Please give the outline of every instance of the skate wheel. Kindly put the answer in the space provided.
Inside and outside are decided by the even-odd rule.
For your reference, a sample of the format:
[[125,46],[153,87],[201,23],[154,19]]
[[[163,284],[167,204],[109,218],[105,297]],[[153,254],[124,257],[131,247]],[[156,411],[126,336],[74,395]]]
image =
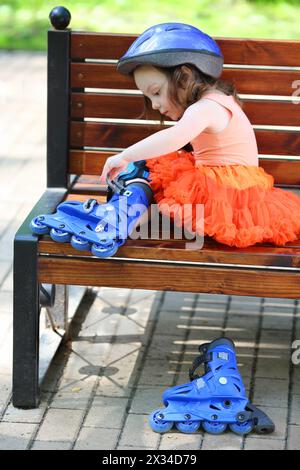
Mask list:
[[229,426],[230,430],[239,435],[244,435],[249,433],[254,429],[254,425],[253,421],[249,420],[242,423],[235,423],[229,424]]
[[102,246],[99,244],[93,244],[91,250],[93,255],[98,257],[100,258],[104,258],[112,256],[116,253],[119,247],[117,243],[114,241],[112,241],[112,244],[108,246]]
[[43,224],[42,220],[45,218],[42,216],[37,216],[39,217],[35,217],[30,223],[30,228],[32,231],[34,233],[39,235],[48,234],[50,230],[48,226],[44,224]]
[[164,410],[158,410],[154,411],[149,417],[149,423],[153,431],[160,433],[163,433],[168,431],[172,428],[174,423],[171,421],[164,421],[164,413],[163,415]]
[[52,228],[50,232],[50,235],[53,240],[57,242],[69,242],[71,237],[71,236],[68,232],[61,230],[57,230],[59,229]]
[[195,433],[199,428],[201,424],[201,421],[187,421],[183,422],[177,422],[175,423],[176,427],[180,432],[187,433]]
[[208,421],[203,421],[202,425],[204,430],[209,433],[212,434],[219,434],[223,433],[226,429],[228,424],[224,423]]
[[71,239],[71,246],[76,249],[79,250],[83,251],[88,250],[89,252],[90,247],[90,243],[82,238],[75,235],[73,235]]

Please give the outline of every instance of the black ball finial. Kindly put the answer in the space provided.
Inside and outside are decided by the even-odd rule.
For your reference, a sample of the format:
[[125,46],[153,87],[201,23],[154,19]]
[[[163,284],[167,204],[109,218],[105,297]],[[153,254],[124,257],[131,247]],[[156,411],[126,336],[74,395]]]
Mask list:
[[69,10],[62,6],[57,6],[52,9],[49,15],[50,20],[53,27],[57,30],[64,30],[69,24],[71,19],[71,15],[69,11]]

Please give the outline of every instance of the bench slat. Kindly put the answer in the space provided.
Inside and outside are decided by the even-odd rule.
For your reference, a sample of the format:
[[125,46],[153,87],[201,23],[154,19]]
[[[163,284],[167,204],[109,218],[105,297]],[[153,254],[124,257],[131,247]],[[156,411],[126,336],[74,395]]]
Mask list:
[[38,279],[40,283],[83,285],[129,288],[160,290],[191,292],[201,292],[236,295],[289,298],[300,298],[299,286],[300,280],[300,273],[290,272],[276,272],[261,270],[233,268],[233,269],[190,266],[191,265],[181,265],[179,270],[177,265],[167,264],[123,261],[114,259],[102,260],[91,258],[67,258],[39,256],[38,261]]
[[[245,94],[282,95],[291,96],[296,90],[293,86],[294,81],[300,80],[300,71],[295,71],[248,69],[227,68],[223,70],[221,78],[231,81],[236,85],[239,94]],[[93,88],[126,89],[137,89],[133,79],[118,73],[114,64],[75,63],[71,63],[71,88]]]
[[[225,59],[225,63],[231,64],[258,65],[263,65],[300,66],[300,41],[292,40],[278,40],[242,38],[232,38],[214,37],[221,48]],[[127,50],[132,43],[138,36],[137,34],[103,33],[75,32],[71,32],[71,50],[70,54],[73,59],[83,59],[87,58],[96,59],[119,59]]]
[[[163,240],[134,240],[128,239],[125,245],[120,247],[114,258],[124,258],[142,260],[158,260],[183,262],[236,265],[255,266],[266,266],[292,268],[300,268],[300,240],[294,243],[297,247],[290,244],[285,247],[276,247],[269,245],[259,245],[243,249],[232,248],[215,242],[213,239],[207,238],[202,249],[194,250],[185,248],[186,241],[173,239]],[[39,253],[44,254],[80,256],[78,250],[76,250],[68,243],[61,244],[54,242],[47,235],[39,241]],[[91,253],[86,251],[81,254],[90,257]]]
[[[98,147],[125,148],[150,135],[157,130],[158,126],[150,126],[138,124],[99,123],[97,122],[81,122],[71,121],[70,126],[70,146],[77,148],[85,146],[92,147]],[[255,129],[255,133],[260,154],[275,155],[283,155],[298,156],[300,153],[300,132],[285,130],[261,130]]]
[[[71,118],[102,118],[125,119],[138,119],[142,114],[144,105],[144,101],[142,95],[130,95],[122,93],[72,93],[71,100]],[[253,125],[295,126],[300,126],[299,111],[300,103],[297,105],[289,101],[258,100],[243,100],[243,110],[246,114]]]
[[[72,174],[81,175],[79,182],[80,181],[88,190],[89,185],[95,186],[99,186],[99,176],[101,173],[105,162],[107,158],[113,155],[117,152],[71,150],[69,154],[69,173]],[[297,161],[280,159],[260,159],[259,161],[259,165],[263,167],[269,174],[273,175],[276,184],[290,186],[300,186],[300,160]],[[84,175],[91,175],[88,181],[84,178]]]

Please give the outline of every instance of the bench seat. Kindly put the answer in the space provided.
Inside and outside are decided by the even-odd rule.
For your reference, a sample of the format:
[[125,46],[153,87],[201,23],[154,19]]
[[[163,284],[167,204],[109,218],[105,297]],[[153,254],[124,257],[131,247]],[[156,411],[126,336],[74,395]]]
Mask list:
[[[94,286],[124,287],[129,288],[134,285],[136,288],[175,291],[187,291],[238,295],[297,298],[300,294],[299,288],[300,276],[299,268],[300,264],[300,239],[283,247],[277,247],[267,244],[259,244],[252,247],[238,249],[221,244],[207,236],[201,249],[190,249],[186,247],[187,240],[175,239],[171,226],[171,236],[167,239],[162,239],[160,230],[160,239],[128,239],[111,259],[100,260],[87,251],[78,252],[68,243],[56,243],[47,235],[40,237],[38,244],[38,278],[40,283],[67,284],[82,284]],[[65,200],[84,200],[93,196],[100,202],[105,202],[106,198],[99,188],[91,193],[87,193],[88,187],[81,181],[79,190],[82,194],[73,192],[67,193]]]

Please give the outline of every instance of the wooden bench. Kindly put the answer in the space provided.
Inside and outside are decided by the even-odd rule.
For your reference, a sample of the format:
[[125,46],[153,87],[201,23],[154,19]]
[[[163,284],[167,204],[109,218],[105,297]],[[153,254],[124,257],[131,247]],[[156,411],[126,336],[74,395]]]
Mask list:
[[[132,80],[116,72],[116,63],[135,39],[137,35],[78,32],[69,29],[57,30],[48,31],[47,185],[47,189],[15,235],[14,268],[14,336],[13,405],[19,407],[37,407],[39,402],[39,334],[40,284],[61,285],[102,286],[118,288],[132,288],[267,297],[300,298],[300,240],[282,248],[269,245],[258,245],[245,249],[230,248],[207,238],[202,250],[187,250],[183,240],[168,239],[128,240],[114,257],[103,260],[94,257],[88,252],[78,252],[68,244],[54,243],[49,236],[38,237],[30,233],[29,223],[34,216],[54,211],[58,203],[67,199],[85,199],[91,196],[104,202],[106,188],[99,185],[99,176],[106,158],[160,129],[154,121],[149,125],[143,121],[134,121],[141,113],[143,106],[142,95],[137,91]],[[297,91],[300,87],[300,41],[216,38],[225,56],[223,78],[233,81],[244,104],[244,110],[254,126],[259,149],[260,163],[275,179],[276,185],[292,190],[300,189],[300,145],[299,120],[300,104],[296,104]]]

